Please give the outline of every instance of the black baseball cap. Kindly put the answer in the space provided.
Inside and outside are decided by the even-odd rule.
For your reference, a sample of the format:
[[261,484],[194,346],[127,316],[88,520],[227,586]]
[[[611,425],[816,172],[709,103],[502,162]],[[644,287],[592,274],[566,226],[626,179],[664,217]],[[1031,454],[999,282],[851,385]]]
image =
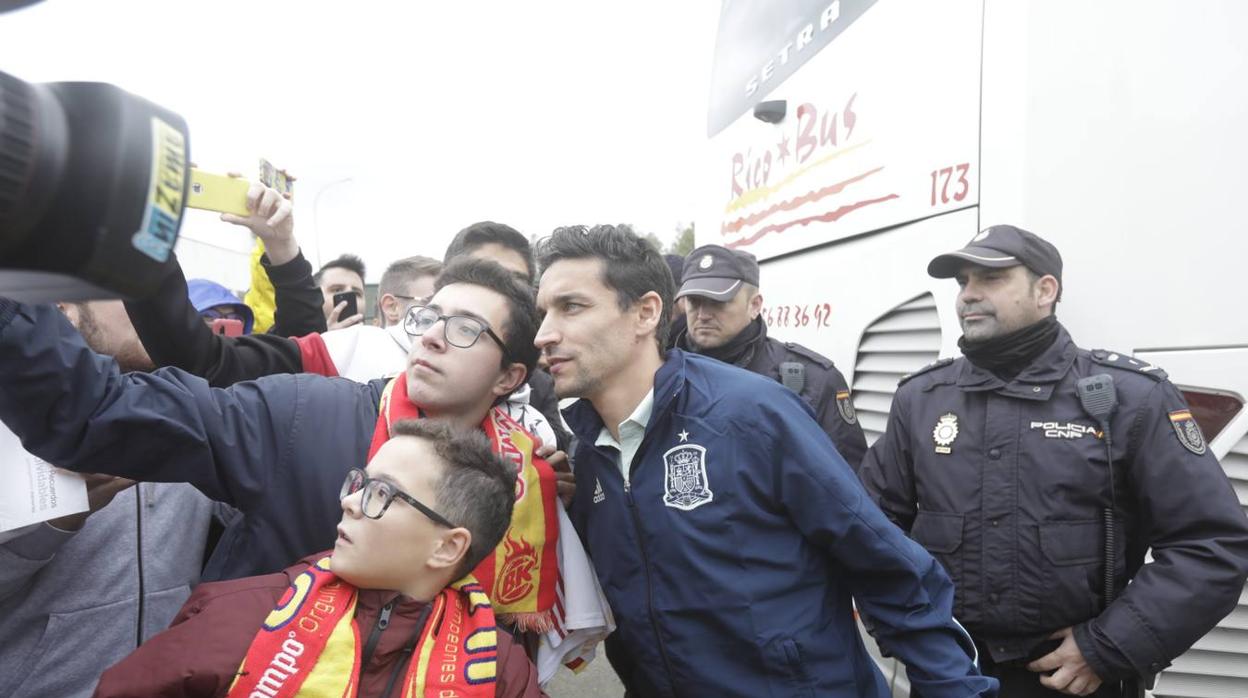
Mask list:
[[953,278],[964,265],[969,263],[992,268],[1003,268],[1022,265],[1041,276],[1052,274],[1060,284],[1062,275],[1062,260],[1059,252],[1051,243],[1030,232],[1011,225],[995,225],[981,231],[964,248],[935,257],[928,265],[928,274],[935,278]]
[[676,295],[677,299],[690,295],[705,297],[721,302],[730,301],[735,295],[743,282],[757,287],[759,283],[759,268],[755,257],[748,252],[733,250],[717,245],[705,245],[694,250],[686,257],[681,285]]

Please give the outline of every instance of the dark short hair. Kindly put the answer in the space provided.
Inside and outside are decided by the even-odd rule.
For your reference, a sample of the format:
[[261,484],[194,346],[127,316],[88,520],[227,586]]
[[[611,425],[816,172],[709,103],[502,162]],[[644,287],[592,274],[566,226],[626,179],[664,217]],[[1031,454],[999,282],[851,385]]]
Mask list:
[[447,424],[428,419],[406,419],[395,422],[391,428],[392,437],[405,436],[419,438],[431,443],[443,466],[441,474],[434,486],[436,502],[429,505],[449,521],[470,531],[472,538],[468,552],[456,573],[456,579],[468,574],[499,545],[510,525],[515,498],[517,469],[495,454],[489,441],[480,430],[457,431]]
[[381,277],[378,288],[378,296],[386,294],[401,295],[407,286],[419,279],[428,276],[436,277],[443,270],[443,264],[435,259],[423,256],[412,256],[397,260],[389,265]]
[[471,225],[458,232],[448,247],[444,256],[444,263],[448,264],[454,259],[470,253],[485,245],[494,243],[518,253],[525,261],[528,271],[528,282],[533,283],[533,254],[529,240],[517,230],[505,224],[489,221],[482,221]]
[[537,253],[541,274],[559,260],[595,258],[602,261],[602,282],[616,292],[617,302],[621,310],[628,310],[648,292],[657,292],[662,302],[661,315],[654,335],[661,355],[665,348],[670,328],[671,310],[675,288],[670,269],[663,257],[652,245],[626,225],[599,225],[591,228],[575,226],[557,228],[550,236],[538,242]]
[[314,282],[319,285],[326,270],[333,268],[341,268],[356,273],[360,278],[362,282],[366,279],[365,268],[365,263],[359,256],[351,254],[343,254],[322,266],[313,276]]
[[491,328],[504,339],[505,356],[502,361],[502,368],[506,368],[512,361],[522,363],[526,370],[526,378],[534,370],[540,353],[534,343],[539,323],[539,317],[532,287],[523,283],[500,265],[490,260],[465,257],[460,257],[449,263],[435,282],[435,293],[446,286],[456,283],[472,284],[489,289],[505,297],[508,309],[508,315],[503,328]]

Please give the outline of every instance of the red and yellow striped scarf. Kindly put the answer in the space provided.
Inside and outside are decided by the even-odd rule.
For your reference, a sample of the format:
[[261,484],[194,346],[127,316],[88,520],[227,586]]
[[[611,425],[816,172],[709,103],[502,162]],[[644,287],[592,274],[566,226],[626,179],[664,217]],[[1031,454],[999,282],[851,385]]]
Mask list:
[[[546,461],[535,454],[536,440],[500,408],[494,407],[488,413],[480,426],[497,454],[516,465],[518,473],[516,498],[510,527],[494,554],[486,559],[472,571],[492,601],[494,612],[505,621],[522,630],[545,632],[552,627],[558,575],[558,536],[559,530],[556,481],[553,469]],[[418,407],[408,399],[406,377],[401,374],[389,382],[382,395],[378,420],[369,452],[370,460],[390,436],[390,425],[403,419],[423,417]]]
[[[355,621],[356,588],[332,574],[330,557],[324,557],[297,576],[274,609],[269,613],[251,644],[228,694],[228,698],[295,698],[299,696],[328,696],[354,698],[358,693],[361,656],[359,628]],[[404,698],[440,697],[450,695],[472,698],[494,696],[497,676],[497,629],[488,598],[470,575],[445,589],[434,600],[401,686]]]

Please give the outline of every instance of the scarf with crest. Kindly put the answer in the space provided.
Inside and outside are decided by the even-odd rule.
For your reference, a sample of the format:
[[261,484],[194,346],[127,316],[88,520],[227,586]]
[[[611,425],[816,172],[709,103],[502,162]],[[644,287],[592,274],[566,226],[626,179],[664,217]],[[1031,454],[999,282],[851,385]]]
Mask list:
[[[331,572],[331,557],[324,557],[298,575],[262,624],[248,651],[226,698],[288,698],[322,696],[357,697],[361,659],[360,630],[354,618],[358,590]],[[471,574],[443,590],[431,603],[398,693],[406,698],[439,697],[449,695],[473,698],[494,697],[497,677],[497,630],[489,599]]]
[[[553,610],[557,595],[559,526],[556,481],[553,468],[535,453],[537,441],[499,407],[492,407],[480,426],[496,453],[517,467],[517,489],[511,524],[501,543],[473,572],[492,602],[494,612],[503,620],[523,631],[545,632],[553,628]],[[424,417],[419,408],[408,399],[406,377],[402,373],[388,383],[381,398],[378,420],[368,455],[370,460],[390,436],[391,425],[403,419]]]

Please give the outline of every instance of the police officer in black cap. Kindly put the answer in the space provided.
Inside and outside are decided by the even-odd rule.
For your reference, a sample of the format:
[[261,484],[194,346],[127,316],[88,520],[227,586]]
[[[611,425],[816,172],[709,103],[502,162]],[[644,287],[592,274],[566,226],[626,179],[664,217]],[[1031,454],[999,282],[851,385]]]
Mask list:
[[817,420],[845,460],[853,467],[857,467],[866,451],[865,437],[857,421],[846,380],[829,359],[799,344],[782,342],[767,336],[767,327],[760,315],[763,299],[759,291],[759,267],[753,255],[715,245],[706,245],[692,251],[685,260],[682,282],[675,299],[685,299],[687,327],[675,340],[675,345],[682,349],[706,355],[779,381],[806,399],[813,409]]
[[956,584],[955,614],[977,640],[983,672],[1001,679],[1001,696],[1138,695],[1139,686],[1187,649],[1235,607],[1248,573],[1248,524],[1229,483],[1181,395],[1161,369],[1117,352],[1079,349],[1053,313],[1061,293],[1062,261],[1055,247],[1032,233],[1005,224],[983,230],[965,248],[934,258],[927,270],[935,278],[957,278],[962,358],[941,360],[902,380],[892,406],[886,432],[866,455],[859,473],[869,491],[889,517],[943,562]]

